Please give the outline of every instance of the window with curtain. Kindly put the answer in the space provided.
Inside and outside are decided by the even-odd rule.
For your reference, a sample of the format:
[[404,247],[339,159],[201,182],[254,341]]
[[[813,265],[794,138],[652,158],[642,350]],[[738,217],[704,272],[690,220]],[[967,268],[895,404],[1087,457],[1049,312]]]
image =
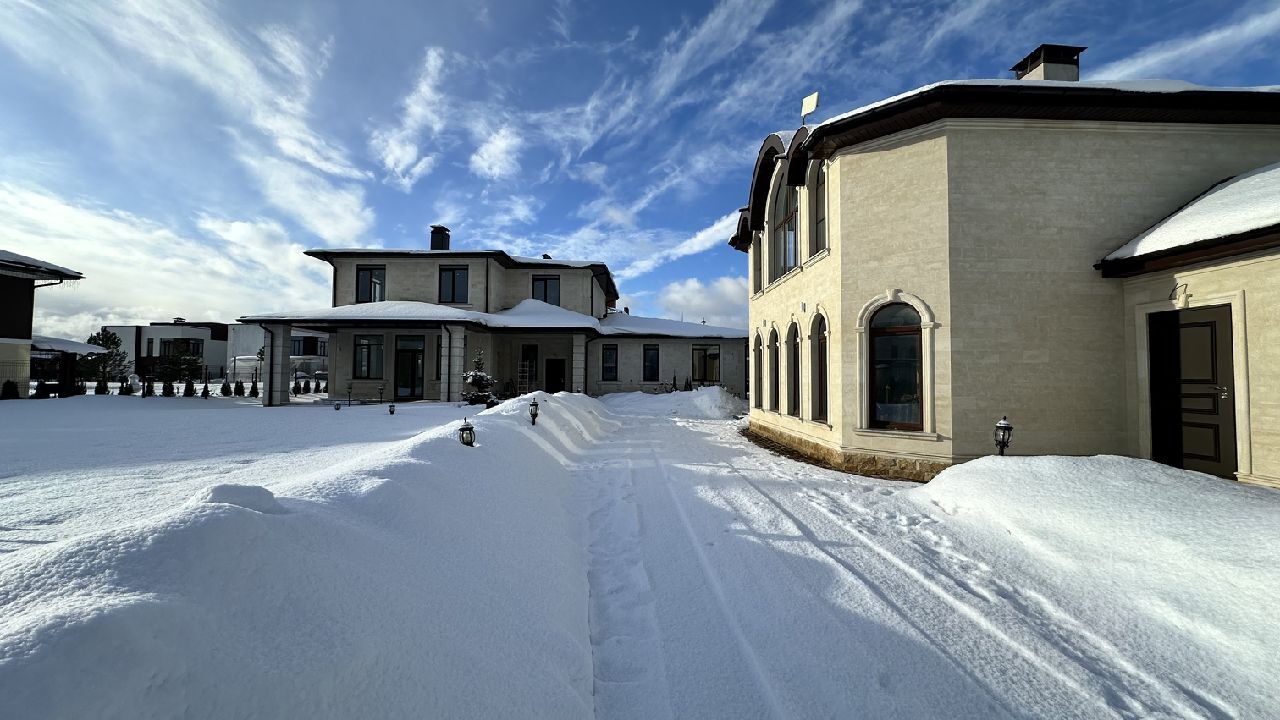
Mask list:
[[353,377],[357,379],[381,379],[383,375],[383,335],[355,335],[354,343]]
[[770,256],[771,282],[797,266],[797,235],[796,231],[797,209],[797,189],[786,184],[785,177],[780,177],[777,190],[774,197],[770,227],[771,235]]
[[801,392],[800,385],[800,356],[801,358],[799,332],[797,324],[792,323],[787,333],[787,366],[788,372],[787,413],[792,416],[799,417]]
[[923,429],[922,365],[920,316],[912,306],[902,303],[892,303],[880,308],[872,317],[869,327],[870,361],[868,383],[870,394],[869,414],[871,427],[888,429],[919,430]]
[[356,303],[377,302],[385,300],[385,266],[357,266],[356,275]]
[[613,382],[618,380],[618,345],[614,344],[601,345],[601,381],[608,382]]
[[769,405],[768,409],[777,412],[780,406],[780,364],[779,339],[776,329],[771,331],[769,341]]
[[809,252],[811,256],[821,251],[827,247],[827,230],[826,226],[827,204],[827,190],[826,185],[827,167],[824,161],[814,161],[814,167],[809,188],[812,223],[809,246]]
[[814,319],[811,331],[810,347],[812,356],[810,365],[812,376],[810,387],[811,391],[811,407],[812,419],[819,422],[826,422],[828,418],[828,350],[827,327],[825,319],[822,315],[817,315]]
[[467,266],[440,267],[439,298],[439,303],[464,304],[468,302],[468,285],[469,275]]

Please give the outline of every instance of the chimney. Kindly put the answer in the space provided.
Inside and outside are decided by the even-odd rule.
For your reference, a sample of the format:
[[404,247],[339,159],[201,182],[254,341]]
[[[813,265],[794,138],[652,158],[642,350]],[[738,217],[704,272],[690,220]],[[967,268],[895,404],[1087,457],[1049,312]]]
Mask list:
[[442,250],[446,251],[450,249],[450,230],[446,227],[442,225],[432,225],[430,235],[430,249],[434,251],[437,250]]
[[1087,47],[1050,44],[1042,44],[1011,68],[1018,80],[1042,80],[1079,81],[1079,56]]
[[174,317],[171,321],[175,324],[184,324],[186,321],[186,319],[182,317]]

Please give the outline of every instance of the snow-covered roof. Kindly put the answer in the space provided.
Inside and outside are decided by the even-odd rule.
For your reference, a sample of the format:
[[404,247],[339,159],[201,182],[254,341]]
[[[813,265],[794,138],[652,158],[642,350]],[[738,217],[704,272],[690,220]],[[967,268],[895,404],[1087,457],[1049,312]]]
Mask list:
[[502,250],[490,249],[457,249],[443,250],[387,248],[317,248],[305,251],[305,254],[323,259],[329,256],[341,255],[402,257],[463,257],[492,256],[501,260],[506,260],[515,265],[545,265],[563,267],[588,268],[594,266],[605,266],[603,262],[586,260],[564,260],[552,258],[540,258],[512,255]]
[[1134,93],[1164,94],[1186,92],[1257,92],[1280,93],[1280,86],[1234,87],[1222,87],[1204,86],[1178,80],[1142,80],[1105,82],[997,79],[969,79],[940,81],[926,85],[871,103],[832,117],[813,126],[814,130],[846,120],[941,87],[976,87],[1059,88],[1065,90],[1110,90]]
[[607,335],[655,335],[684,337],[747,338],[748,332],[744,329],[721,327],[696,323],[631,315],[626,313],[612,313],[600,321],[601,333]]
[[0,272],[7,273],[14,272],[27,276],[34,276],[75,280],[84,277],[81,273],[49,262],[5,250],[0,250]]
[[1107,256],[1106,261],[1136,257],[1173,249],[1202,241],[1226,237],[1274,226],[1280,226],[1280,162],[1242,174],[1217,184],[1199,197]]
[[355,304],[315,310],[260,314],[240,317],[241,323],[267,323],[275,321],[291,323],[341,324],[345,322],[365,324],[415,322],[469,323],[497,329],[577,329],[611,336],[640,335],[693,338],[746,338],[746,330],[616,313],[612,313],[602,320],[534,299],[525,299],[512,308],[492,313],[487,313],[416,301],[387,301]]
[[72,353],[79,355],[85,355],[107,352],[106,348],[100,346],[68,339],[58,338],[45,336],[33,335],[31,339],[32,348],[37,350],[54,351]]

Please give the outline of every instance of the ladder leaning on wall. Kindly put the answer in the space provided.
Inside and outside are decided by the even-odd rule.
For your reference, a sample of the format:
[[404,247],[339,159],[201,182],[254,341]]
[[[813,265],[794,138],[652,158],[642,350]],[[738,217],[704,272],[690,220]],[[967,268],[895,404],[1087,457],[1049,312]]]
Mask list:
[[517,395],[523,395],[532,391],[530,379],[530,363],[527,361],[520,361],[518,368],[517,381]]

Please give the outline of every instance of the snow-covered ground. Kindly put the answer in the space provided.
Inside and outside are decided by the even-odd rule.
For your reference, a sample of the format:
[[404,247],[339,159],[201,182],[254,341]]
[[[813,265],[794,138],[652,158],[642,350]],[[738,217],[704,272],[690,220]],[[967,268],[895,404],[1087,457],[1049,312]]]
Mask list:
[[1280,703],[1274,676],[1280,633],[1272,609],[1280,591],[1280,494],[1123,458],[989,458],[951,469],[927,486],[861,478],[790,461],[751,445],[726,416],[741,409],[714,390],[655,396],[544,396],[538,426],[530,427],[522,399],[474,416],[478,446],[466,449],[454,439],[461,409],[442,405],[402,406],[393,418],[380,408],[262,410],[230,402],[205,410],[198,400],[97,398],[0,403],[4,465],[0,568],[0,717],[470,717],[731,718],[1268,717]]

